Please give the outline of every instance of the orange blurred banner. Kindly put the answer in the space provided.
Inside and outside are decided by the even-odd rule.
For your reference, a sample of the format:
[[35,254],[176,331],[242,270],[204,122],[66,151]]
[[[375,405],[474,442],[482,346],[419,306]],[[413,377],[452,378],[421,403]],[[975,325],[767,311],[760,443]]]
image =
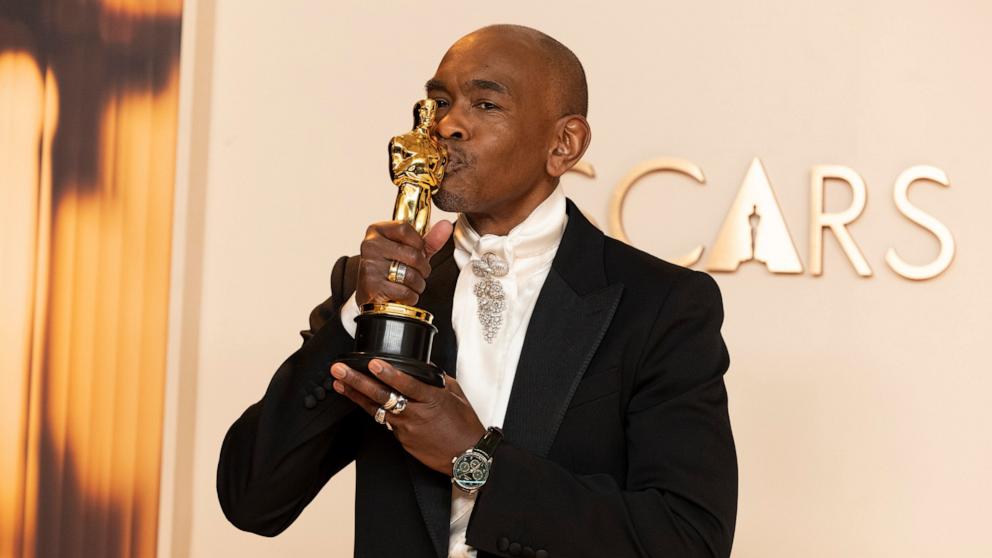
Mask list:
[[0,393],[0,556],[154,556],[156,543],[177,113],[181,1],[149,2],[109,0],[105,2],[47,1],[19,3],[0,16],[0,263],[0,379],[7,388]]

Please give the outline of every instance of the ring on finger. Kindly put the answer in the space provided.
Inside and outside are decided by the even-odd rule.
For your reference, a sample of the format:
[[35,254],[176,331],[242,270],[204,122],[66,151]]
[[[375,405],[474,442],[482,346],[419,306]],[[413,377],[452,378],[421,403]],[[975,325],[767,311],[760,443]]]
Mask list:
[[388,396],[388,400],[382,406],[385,410],[390,411],[396,406],[401,396],[395,392],[390,392]]
[[387,424],[385,420],[386,412],[387,412],[383,407],[379,407],[376,411],[374,416],[374,420],[378,423],[382,425]]
[[408,400],[402,395],[398,395],[396,403],[392,408],[388,408],[389,412],[394,415],[398,415],[402,413],[406,408],[408,404]]
[[390,265],[387,276],[387,280],[391,282],[402,284],[404,283],[406,273],[408,269],[407,265],[395,260],[393,260]]

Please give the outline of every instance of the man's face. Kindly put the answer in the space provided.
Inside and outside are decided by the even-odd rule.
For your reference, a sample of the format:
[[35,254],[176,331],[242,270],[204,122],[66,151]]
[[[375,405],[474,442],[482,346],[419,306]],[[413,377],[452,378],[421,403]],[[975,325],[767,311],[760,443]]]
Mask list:
[[473,214],[506,215],[530,195],[534,195],[540,183],[552,180],[546,171],[546,163],[554,132],[554,118],[548,92],[542,87],[541,62],[538,52],[526,37],[481,31],[462,39],[448,51],[427,87],[427,95],[438,102],[437,133],[449,149],[449,160],[440,190],[434,197],[435,204],[443,210]]

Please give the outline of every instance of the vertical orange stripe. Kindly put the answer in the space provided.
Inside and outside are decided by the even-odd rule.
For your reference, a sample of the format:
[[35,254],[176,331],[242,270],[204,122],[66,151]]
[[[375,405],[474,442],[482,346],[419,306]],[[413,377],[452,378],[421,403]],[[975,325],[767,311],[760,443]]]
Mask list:
[[[0,492],[0,556],[155,556],[162,425],[178,87],[178,41],[150,42],[171,49],[168,53],[149,51],[148,41],[128,43],[127,33],[145,28],[154,33],[175,33],[181,4],[178,0],[143,2],[108,0],[81,7],[111,21],[113,40],[103,45],[98,37],[83,37],[80,48],[113,64],[118,59],[130,61],[128,66],[105,73],[98,64],[91,84],[100,94],[63,105],[79,113],[63,115],[63,128],[57,129],[59,102],[57,76],[47,70],[42,81],[35,65],[39,111],[41,145],[37,176],[24,183],[33,196],[28,246],[21,250],[33,264],[22,273],[26,300],[15,342],[22,346],[23,362],[3,371],[2,379],[19,378],[18,420],[4,421],[1,432],[21,437],[0,459],[0,470],[22,479],[20,493]],[[19,125],[17,129],[0,129],[0,146],[31,131]],[[66,94],[81,96],[78,80],[92,77],[69,72],[75,83]],[[0,117],[28,104],[0,102]],[[92,120],[77,118],[99,110],[97,129],[86,128]],[[56,29],[30,30],[44,37],[57,37],[60,30]],[[53,196],[52,165],[58,166],[57,196]],[[0,76],[5,76],[6,59],[0,51]],[[0,220],[13,208],[8,204],[0,208]],[[167,66],[141,65],[142,58]],[[132,69],[145,67],[146,75],[135,75]],[[59,152],[51,154],[57,132]],[[162,17],[165,25],[148,23]],[[31,154],[19,158],[31,164]]]

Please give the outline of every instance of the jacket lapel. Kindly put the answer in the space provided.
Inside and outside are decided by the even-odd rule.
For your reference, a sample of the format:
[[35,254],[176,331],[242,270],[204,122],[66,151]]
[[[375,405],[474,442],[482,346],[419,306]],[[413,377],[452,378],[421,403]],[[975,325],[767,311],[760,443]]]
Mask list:
[[547,456],[575,390],[610,325],[623,291],[622,284],[608,284],[604,267],[603,253],[605,236],[583,217],[575,205],[569,200],[567,206],[569,221],[551,269],[539,296],[529,324],[516,373],[503,428],[506,439],[518,447],[542,457]]
[[[457,343],[451,322],[451,315],[454,291],[459,271],[453,255],[454,243],[451,239],[432,259],[432,272],[418,306],[432,313],[438,332],[435,336],[430,359],[448,374],[454,376],[456,372]],[[430,469],[408,454],[405,454],[416,498],[420,507],[426,526],[438,556],[447,556],[450,518],[451,486],[449,478]]]
[[459,273],[454,257],[454,240],[450,239],[445,245],[431,260],[432,271],[426,288],[417,305],[432,313],[438,332],[435,336],[430,359],[449,375],[455,376],[456,370],[457,343],[451,320],[454,292]]

